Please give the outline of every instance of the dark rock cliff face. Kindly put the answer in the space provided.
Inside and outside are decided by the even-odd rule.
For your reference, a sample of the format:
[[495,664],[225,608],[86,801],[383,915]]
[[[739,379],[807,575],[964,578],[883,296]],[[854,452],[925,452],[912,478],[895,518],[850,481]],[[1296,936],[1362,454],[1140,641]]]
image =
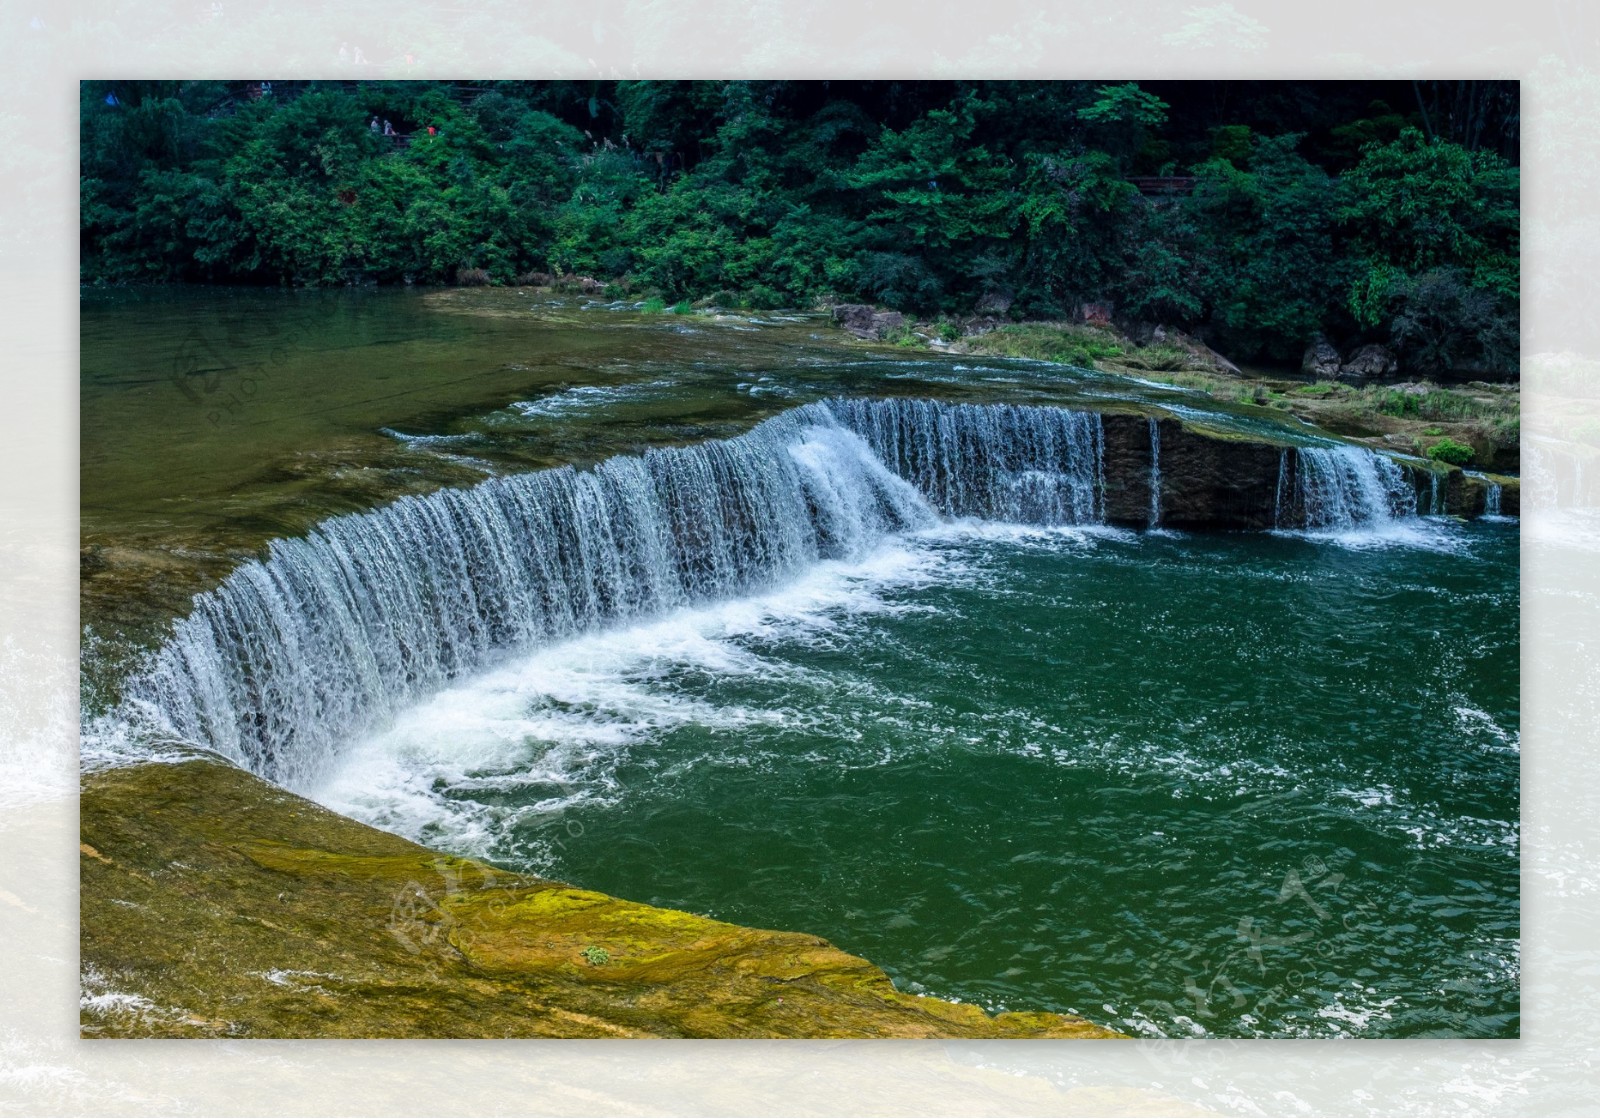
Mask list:
[[1520,517],[1520,488],[1517,478],[1489,478],[1467,474],[1459,470],[1452,470],[1449,476],[1445,512],[1468,518],[1474,518],[1493,512],[1489,505],[1491,491],[1498,485],[1500,492],[1499,516]]
[[[1272,528],[1282,449],[1270,443],[1215,436],[1193,431],[1174,418],[1158,420],[1160,465],[1160,520],[1163,527],[1182,528],[1260,529]],[[1150,521],[1153,448],[1149,421],[1139,416],[1104,416],[1105,446],[1106,518],[1113,523],[1144,525]]]
[[[1172,418],[1157,420],[1159,438],[1153,442],[1149,419],[1133,415],[1104,415],[1105,518],[1110,523],[1138,527],[1148,526],[1151,520],[1154,442],[1159,442],[1160,525],[1178,530],[1255,530],[1303,527],[1306,513],[1294,497],[1301,456],[1293,446],[1194,429]],[[1434,466],[1393,458],[1417,495],[1417,510],[1471,518],[1484,515],[1488,510],[1492,487],[1500,485],[1500,514],[1515,517],[1520,509],[1517,479],[1469,475],[1455,467]],[[1436,476],[1439,506],[1433,506]]]

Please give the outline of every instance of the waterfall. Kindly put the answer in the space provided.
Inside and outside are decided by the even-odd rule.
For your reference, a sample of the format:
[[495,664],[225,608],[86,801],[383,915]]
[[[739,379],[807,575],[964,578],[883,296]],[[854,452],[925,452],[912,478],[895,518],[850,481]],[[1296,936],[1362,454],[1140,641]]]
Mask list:
[[1503,487],[1498,483],[1491,482],[1488,486],[1485,499],[1485,515],[1497,517],[1501,515],[1501,507]]
[[205,745],[282,784],[307,788],[350,737],[497,656],[618,622],[772,585],[823,559],[859,557],[890,533],[933,525],[941,514],[1053,524],[1091,523],[1102,516],[1102,431],[1098,415],[1053,409],[898,401],[840,401],[797,408],[732,439],[614,458],[588,471],[568,467],[488,480],[474,487],[403,499],[371,512],[331,518],[300,539],[281,539],[195,601],[163,646],[128,680],[117,717],[143,737]]
[[1436,471],[1431,471],[1430,477],[1429,515],[1439,515],[1442,511],[1440,505],[1440,474]]
[[911,483],[944,515],[1043,525],[1099,523],[1104,516],[1103,429],[1099,414],[1030,406],[950,404],[918,400],[840,400],[829,405],[841,422],[861,434],[889,467]]
[[1291,469],[1287,451],[1281,460],[1274,517],[1275,526],[1337,532],[1386,527],[1416,512],[1417,497],[1400,466],[1388,458],[1355,446],[1294,448]]
[[1284,509],[1285,498],[1288,492],[1288,470],[1289,452],[1287,448],[1280,449],[1274,500],[1273,519],[1273,528],[1287,527]]
[[1158,419],[1152,417],[1148,419],[1151,459],[1149,482],[1150,493],[1148,527],[1153,528],[1159,526],[1161,514],[1160,432]]

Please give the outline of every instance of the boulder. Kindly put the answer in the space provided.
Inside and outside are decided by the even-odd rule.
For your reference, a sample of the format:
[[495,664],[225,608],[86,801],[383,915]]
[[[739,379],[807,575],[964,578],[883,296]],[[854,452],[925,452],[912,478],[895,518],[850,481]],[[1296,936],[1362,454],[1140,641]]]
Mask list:
[[869,305],[861,304],[840,304],[833,307],[832,315],[835,323],[856,337],[865,339],[882,338],[890,332],[905,326],[906,320],[902,313],[893,311],[878,311]]
[[833,307],[832,316],[835,323],[856,337],[867,338],[873,336],[873,327],[874,311],[871,306],[863,304],[840,304]]
[[981,297],[978,301],[975,308],[976,313],[981,316],[1003,316],[1007,314],[1013,302],[1013,297],[1009,292],[999,291],[990,291]]
[[1303,374],[1316,380],[1335,380],[1339,376],[1342,362],[1340,353],[1325,336],[1318,334],[1304,352],[1301,368]]
[[889,332],[903,327],[906,323],[905,316],[899,312],[889,311],[891,312],[878,312],[873,315],[872,323],[874,335],[879,338],[883,337]]
[[1115,309],[1115,305],[1108,300],[1085,301],[1079,305],[1076,312],[1076,319],[1090,325],[1108,326],[1112,323]]
[[1388,348],[1378,344],[1367,344],[1358,348],[1340,368],[1339,375],[1342,379],[1362,384],[1394,376],[1398,369],[1398,359]]
[[1140,345],[1170,345],[1185,351],[1189,358],[1188,367],[1209,370],[1235,376],[1242,376],[1241,370],[1233,363],[1201,340],[1173,327],[1159,324],[1142,328],[1133,336]]

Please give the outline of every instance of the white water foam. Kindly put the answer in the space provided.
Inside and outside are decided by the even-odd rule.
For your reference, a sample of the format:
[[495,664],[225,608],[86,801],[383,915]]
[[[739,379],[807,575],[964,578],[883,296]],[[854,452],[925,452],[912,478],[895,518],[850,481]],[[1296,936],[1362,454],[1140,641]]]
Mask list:
[[601,410],[623,402],[651,395],[676,386],[670,379],[628,384],[579,386],[567,388],[534,400],[513,402],[508,408],[524,418],[558,418]]
[[[676,678],[699,674],[799,681],[805,670],[751,651],[749,642],[782,640],[815,646],[846,640],[843,629],[855,620],[910,608],[891,601],[890,593],[961,577],[959,567],[938,550],[892,539],[858,562],[824,561],[782,590],[681,610],[643,624],[583,636],[535,651],[446,688],[353,744],[327,779],[307,792],[334,810],[402,835],[463,853],[539,859],[539,852],[507,846],[508,835],[522,819],[586,802],[609,801],[624,792],[616,773],[631,748],[691,723],[714,733],[757,727],[801,727],[814,716],[791,707],[761,708],[705,702],[672,685]],[[515,794],[516,807],[501,805],[502,794]]]

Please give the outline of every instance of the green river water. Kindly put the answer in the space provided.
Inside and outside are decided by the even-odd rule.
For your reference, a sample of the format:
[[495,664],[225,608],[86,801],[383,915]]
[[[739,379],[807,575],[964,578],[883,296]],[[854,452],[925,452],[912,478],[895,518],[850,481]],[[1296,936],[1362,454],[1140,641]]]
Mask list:
[[[303,791],[343,812],[424,842],[627,897],[750,925],[815,932],[885,968],[902,988],[999,1008],[1064,1010],[1146,1036],[1518,1036],[1519,1026],[1518,532],[1515,522],[1421,518],[1397,535],[1199,534],[942,522],[735,597],[703,602],[506,655],[354,734]],[[324,518],[483,478],[719,437],[806,402],[845,394],[1210,412],[1218,406],[1171,387],[1049,366],[846,344],[819,319],[797,316],[647,316],[499,291],[296,294],[200,291],[87,297],[83,308],[82,461],[87,720],[113,710],[120,680],[187,604],[275,537],[299,537]],[[1239,408],[1210,422],[1273,431],[1276,418]]]

